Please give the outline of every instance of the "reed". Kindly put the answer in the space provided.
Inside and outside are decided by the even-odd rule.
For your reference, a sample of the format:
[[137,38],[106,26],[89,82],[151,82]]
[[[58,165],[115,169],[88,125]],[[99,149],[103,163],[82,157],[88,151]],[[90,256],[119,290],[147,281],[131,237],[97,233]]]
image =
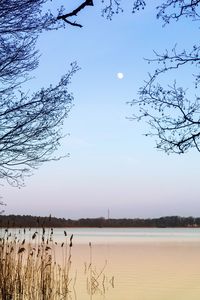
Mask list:
[[[70,293],[70,289],[73,288],[73,283],[70,275],[71,261],[71,254],[73,235],[70,238],[68,243],[66,231],[64,232],[65,238],[65,242],[58,244],[53,241],[53,229],[36,231],[32,235],[30,230],[28,241],[26,229],[20,232],[20,237],[15,234],[11,234],[6,228],[5,230],[0,238],[0,299],[5,300],[56,300],[67,299]],[[60,264],[56,260],[56,250],[62,250],[62,258]]]
[[95,294],[105,295],[108,290],[110,286],[114,289],[114,275],[110,278],[107,276],[105,270],[107,266],[107,259],[104,264],[102,268],[97,268],[93,261],[92,250],[92,245],[90,241],[89,245],[90,253],[90,258],[88,266],[87,267],[87,263],[85,263],[85,274],[87,278],[87,291],[90,296],[90,299],[92,299],[92,296]]

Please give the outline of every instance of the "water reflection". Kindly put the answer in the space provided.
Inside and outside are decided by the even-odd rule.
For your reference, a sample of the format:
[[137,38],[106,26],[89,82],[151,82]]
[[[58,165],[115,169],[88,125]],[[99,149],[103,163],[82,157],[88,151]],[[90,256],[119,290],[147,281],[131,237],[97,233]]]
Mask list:
[[114,288],[114,275],[110,278],[106,275],[107,259],[101,269],[99,269],[95,266],[93,262],[92,251],[92,247],[91,243],[89,243],[90,255],[90,260],[88,266],[85,262],[85,273],[87,280],[87,291],[90,296],[90,299],[93,299],[93,296],[98,294],[102,296],[105,296],[110,287]]
[[[150,238],[147,231],[143,232],[137,232],[137,234],[143,237],[135,238],[128,236],[120,238],[114,233],[115,238],[112,238],[99,230],[96,235],[92,231],[92,237],[89,233],[87,239],[92,241],[92,258],[100,271],[107,259],[106,271],[106,275],[110,280],[114,275],[114,286],[109,283],[104,293],[100,292],[92,294],[89,298],[82,283],[85,280],[81,276],[81,267],[78,272],[80,279],[76,286],[78,300],[87,300],[91,299],[96,300],[177,300],[199,300],[200,296],[200,271],[198,263],[200,260],[200,241],[199,228],[197,231],[191,230],[174,230],[172,235],[170,235],[170,230],[164,232],[163,237],[161,231],[153,233],[153,231],[150,232]],[[84,242],[86,238],[86,232],[84,232],[84,239],[81,238],[82,231],[77,239],[82,241],[74,241],[73,257],[74,264],[83,261],[89,261],[88,245]],[[147,239],[145,241],[144,234],[147,234]]]

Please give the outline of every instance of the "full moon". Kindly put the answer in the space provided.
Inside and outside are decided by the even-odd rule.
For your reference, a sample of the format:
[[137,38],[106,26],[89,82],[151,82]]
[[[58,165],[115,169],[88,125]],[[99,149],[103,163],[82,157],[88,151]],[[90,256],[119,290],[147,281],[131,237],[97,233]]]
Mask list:
[[119,79],[123,79],[124,75],[122,72],[118,72],[117,75],[118,80]]

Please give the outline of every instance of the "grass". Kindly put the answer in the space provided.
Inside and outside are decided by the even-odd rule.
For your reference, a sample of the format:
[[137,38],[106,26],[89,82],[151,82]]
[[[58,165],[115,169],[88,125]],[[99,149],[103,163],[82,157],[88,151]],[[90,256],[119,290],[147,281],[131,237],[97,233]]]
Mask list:
[[[53,229],[47,229],[42,228],[31,234],[31,230],[26,229],[20,230],[17,234],[12,233],[7,229],[3,230],[0,239],[0,300],[53,300],[72,299],[71,292],[75,294],[76,273],[73,279],[71,274],[73,235],[68,236],[65,230],[63,236],[64,242],[60,243],[54,242],[53,237]],[[98,271],[93,262],[92,253],[92,247],[90,242],[89,244],[90,258],[89,263],[85,263],[86,287],[87,292],[91,297],[96,294],[104,295],[110,286],[114,289],[114,275],[110,280],[104,273],[107,263]]]
[[[13,235],[6,229],[3,235],[0,239],[0,299],[5,300],[37,300],[35,299],[45,300],[66,299],[70,292],[70,289],[73,284],[70,276],[71,258],[71,253],[73,234],[70,238],[69,243],[67,240],[67,235],[65,231],[65,242],[58,244],[53,242],[53,229],[48,230],[47,233],[44,228],[41,232],[36,231],[26,242],[26,228],[20,235],[20,239],[15,235]],[[56,256],[55,252],[57,247],[60,247],[62,252],[62,260],[60,264],[56,262]]]

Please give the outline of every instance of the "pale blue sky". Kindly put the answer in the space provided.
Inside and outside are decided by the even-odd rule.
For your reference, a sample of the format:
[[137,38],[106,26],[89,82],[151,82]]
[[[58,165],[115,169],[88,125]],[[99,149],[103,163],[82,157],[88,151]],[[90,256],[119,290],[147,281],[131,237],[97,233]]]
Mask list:
[[[64,133],[71,133],[62,143],[58,153],[70,153],[70,157],[58,162],[52,162],[42,166],[34,175],[26,180],[26,187],[19,189],[13,188],[5,184],[2,188],[3,199],[7,203],[6,214],[54,215],[59,217],[72,218],[106,216],[109,207],[111,217],[151,217],[168,215],[197,216],[200,210],[200,187],[199,183],[200,173],[199,163],[200,154],[193,150],[182,156],[173,155],[169,156],[156,150],[154,140],[143,136],[148,129],[146,124],[131,122],[125,118],[132,115],[133,109],[125,103],[138,96],[137,91],[147,76],[147,72],[153,70],[153,65],[148,65],[142,58],[153,56],[152,50],[162,50],[173,47],[177,43],[180,48],[188,47],[197,41],[199,31],[197,23],[186,20],[163,27],[161,21],[155,19],[156,12],[154,8],[150,6],[144,11],[132,16],[130,6],[125,7],[124,14],[116,16],[112,21],[108,21],[101,17],[101,6],[97,3],[95,7],[88,8],[79,15],[78,20],[85,26],[81,29],[67,26],[66,29],[42,34],[38,41],[38,47],[42,55],[39,68],[34,72],[35,79],[29,82],[27,86],[31,91],[59,80],[60,76],[67,71],[71,62],[76,60],[81,69],[74,77],[69,88],[74,94],[74,106],[64,126]],[[181,83],[190,86],[186,69],[177,76]],[[176,77],[174,72],[164,79],[170,83]],[[116,72],[124,72],[124,78],[120,81],[116,76]],[[69,10],[73,7],[70,0]]]

